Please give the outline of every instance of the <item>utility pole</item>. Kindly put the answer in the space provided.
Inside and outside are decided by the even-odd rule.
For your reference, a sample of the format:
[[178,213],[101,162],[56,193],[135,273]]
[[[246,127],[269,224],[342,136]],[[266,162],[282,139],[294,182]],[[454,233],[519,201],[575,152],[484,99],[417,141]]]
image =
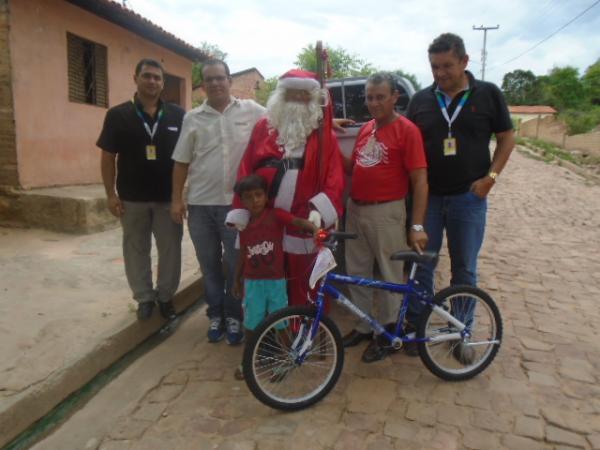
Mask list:
[[473,30],[484,31],[484,36],[482,54],[482,58],[481,67],[482,65],[481,73],[481,79],[484,80],[485,78],[485,70],[487,55],[486,49],[487,33],[488,30],[495,30],[499,29],[499,25],[498,25],[494,27],[485,27],[482,25],[478,27],[473,26]]

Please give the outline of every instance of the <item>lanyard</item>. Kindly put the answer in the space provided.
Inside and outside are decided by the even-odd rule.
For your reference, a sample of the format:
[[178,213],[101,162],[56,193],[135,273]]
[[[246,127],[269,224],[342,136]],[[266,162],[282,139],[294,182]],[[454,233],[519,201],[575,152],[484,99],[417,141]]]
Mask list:
[[149,125],[144,118],[142,113],[136,105],[134,100],[132,100],[135,109],[137,114],[142,121],[145,129],[150,138],[151,144],[158,128],[159,122],[163,114],[163,109],[161,108],[158,114],[157,119],[153,125],[152,130]]
[[442,113],[444,117],[448,124],[448,137],[451,138],[451,126],[459,114],[471,93],[471,91],[469,88],[463,95],[451,118],[449,117],[446,104],[444,99],[442,95],[438,92],[436,92],[436,97]]

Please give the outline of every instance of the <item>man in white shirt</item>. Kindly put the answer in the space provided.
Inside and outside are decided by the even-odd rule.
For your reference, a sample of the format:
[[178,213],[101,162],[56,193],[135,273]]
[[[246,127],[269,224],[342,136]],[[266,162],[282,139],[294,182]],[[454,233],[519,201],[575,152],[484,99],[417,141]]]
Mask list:
[[[203,67],[203,84],[207,97],[203,104],[185,115],[180,136],[173,154],[174,163],[171,214],[174,221],[181,224],[187,216],[189,231],[203,275],[205,293],[208,306],[207,314],[210,321],[208,336],[209,342],[218,342],[225,336],[229,344],[239,344],[243,338],[240,322],[242,317],[241,301],[230,295],[237,257],[235,246],[236,230],[225,226],[225,218],[232,202],[233,189],[239,164],[255,124],[264,115],[265,109],[254,101],[236,99],[230,95],[231,77],[227,64],[219,60],[207,60]],[[187,178],[188,182],[187,206],[183,198],[183,189]],[[227,273],[226,280],[223,273],[223,264]]]

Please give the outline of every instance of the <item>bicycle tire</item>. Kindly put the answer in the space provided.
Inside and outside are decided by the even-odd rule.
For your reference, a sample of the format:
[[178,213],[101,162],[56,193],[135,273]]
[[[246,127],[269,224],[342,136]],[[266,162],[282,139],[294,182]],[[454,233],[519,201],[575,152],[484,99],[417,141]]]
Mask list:
[[[466,323],[471,334],[469,338],[457,340],[436,342],[418,342],[419,355],[425,366],[435,375],[447,381],[460,381],[472,378],[480,373],[488,367],[494,359],[500,347],[503,329],[501,316],[498,307],[490,296],[480,288],[464,285],[458,285],[445,288],[436,294],[433,299],[434,304],[444,308],[460,321]],[[458,332],[458,329],[434,312],[433,308],[429,306],[425,310],[419,320],[417,331],[417,338],[423,338]]]
[[[243,363],[244,379],[249,389],[256,398],[267,406],[280,410],[289,411],[299,410],[312,405],[323,399],[334,387],[340,376],[344,360],[344,353],[341,335],[335,323],[328,316],[321,316],[318,329],[311,346],[306,353],[306,358],[299,365],[295,359],[297,349],[302,347],[306,334],[316,317],[316,309],[311,307],[296,306],[284,308],[270,315],[258,326],[244,350]],[[323,378],[320,382],[317,377],[323,374]]]

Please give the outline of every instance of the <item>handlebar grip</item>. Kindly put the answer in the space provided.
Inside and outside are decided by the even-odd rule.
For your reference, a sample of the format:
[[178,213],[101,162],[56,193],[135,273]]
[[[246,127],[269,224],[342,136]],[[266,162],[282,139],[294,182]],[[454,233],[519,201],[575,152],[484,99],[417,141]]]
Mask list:
[[357,236],[358,237],[356,233],[343,232],[339,231],[331,231],[329,235],[334,238],[339,240],[350,239],[357,239]]

